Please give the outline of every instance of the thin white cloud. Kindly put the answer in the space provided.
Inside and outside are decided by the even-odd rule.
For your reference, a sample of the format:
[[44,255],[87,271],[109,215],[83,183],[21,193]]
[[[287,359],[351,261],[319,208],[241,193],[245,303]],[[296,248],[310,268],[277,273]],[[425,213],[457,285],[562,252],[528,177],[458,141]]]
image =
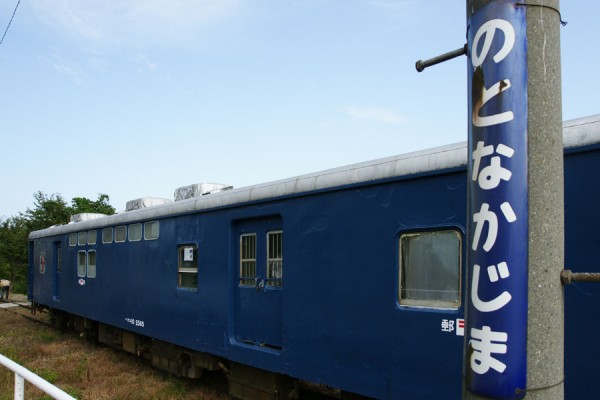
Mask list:
[[400,115],[394,111],[388,108],[371,106],[360,107],[354,106],[347,106],[344,110],[349,117],[355,120],[361,120],[386,124],[394,124],[394,125],[403,123],[406,120]]
[[61,74],[65,76],[76,84],[79,85],[83,85],[86,79],[86,74],[79,64],[70,62],[63,59],[60,55],[54,54],[49,59],[45,59],[46,62],[51,65],[54,70]]
[[108,70],[109,69],[110,63],[107,58],[97,56],[93,56],[88,58],[88,64],[96,71],[101,71],[103,72]]
[[179,42],[197,34],[207,27],[235,14],[243,0],[87,0],[39,0],[31,3],[35,14],[48,26],[82,42],[87,46],[104,48],[109,47],[135,46],[146,43],[167,42]]
[[131,57],[130,60],[139,67],[139,70],[145,70],[153,72],[157,70],[158,66],[157,62],[151,60],[146,54],[141,53],[137,53]]

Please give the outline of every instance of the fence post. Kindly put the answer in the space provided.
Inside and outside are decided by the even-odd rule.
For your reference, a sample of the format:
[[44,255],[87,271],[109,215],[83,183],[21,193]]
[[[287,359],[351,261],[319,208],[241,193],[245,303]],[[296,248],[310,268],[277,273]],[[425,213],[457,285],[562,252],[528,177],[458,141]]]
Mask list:
[[24,378],[17,373],[15,373],[14,397],[15,400],[23,400],[24,398]]
[[57,387],[20,365],[0,354],[0,363],[15,373],[15,394],[14,398],[17,400],[23,400],[24,396],[24,380],[28,381],[55,399],[60,400],[76,400],[76,399]]

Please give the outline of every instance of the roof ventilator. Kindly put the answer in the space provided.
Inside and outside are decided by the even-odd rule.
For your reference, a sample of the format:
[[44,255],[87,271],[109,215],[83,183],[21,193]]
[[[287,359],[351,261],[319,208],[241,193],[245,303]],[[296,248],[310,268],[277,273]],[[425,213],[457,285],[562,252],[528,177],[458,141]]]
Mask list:
[[167,204],[172,203],[172,200],[164,198],[145,197],[136,199],[132,200],[126,202],[126,211],[131,211],[150,207]]
[[202,196],[219,192],[232,189],[233,186],[223,184],[213,183],[198,183],[177,188],[174,193],[174,197],[175,201],[179,201]]

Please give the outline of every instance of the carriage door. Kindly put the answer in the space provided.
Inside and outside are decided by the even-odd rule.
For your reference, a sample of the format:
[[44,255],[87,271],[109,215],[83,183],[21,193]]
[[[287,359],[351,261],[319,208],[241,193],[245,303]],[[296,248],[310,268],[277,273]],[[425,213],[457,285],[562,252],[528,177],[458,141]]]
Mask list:
[[237,225],[235,241],[236,245],[235,270],[235,294],[234,333],[236,342],[272,349],[282,349],[282,334],[281,324],[282,312],[281,301],[283,286],[283,232],[281,228],[281,219],[277,217],[257,220],[245,221]]

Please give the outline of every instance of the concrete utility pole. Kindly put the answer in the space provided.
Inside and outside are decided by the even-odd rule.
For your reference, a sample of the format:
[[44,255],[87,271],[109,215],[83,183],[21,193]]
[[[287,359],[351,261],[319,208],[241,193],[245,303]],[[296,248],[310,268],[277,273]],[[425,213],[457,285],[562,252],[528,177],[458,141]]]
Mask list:
[[562,109],[560,43],[560,15],[559,0],[529,0],[527,8],[528,62],[529,80],[528,88],[529,174],[529,299],[527,356],[528,368],[528,388],[533,389],[526,394],[529,399],[564,399],[564,309],[563,288],[558,278],[564,266],[564,191]]
[[[469,193],[468,228],[469,232],[467,329],[465,347],[465,399],[516,398],[555,400],[564,398],[564,303],[560,274],[564,264],[564,197],[561,89],[559,0],[467,0],[469,88]],[[518,199],[519,191],[525,199],[523,204]]]

